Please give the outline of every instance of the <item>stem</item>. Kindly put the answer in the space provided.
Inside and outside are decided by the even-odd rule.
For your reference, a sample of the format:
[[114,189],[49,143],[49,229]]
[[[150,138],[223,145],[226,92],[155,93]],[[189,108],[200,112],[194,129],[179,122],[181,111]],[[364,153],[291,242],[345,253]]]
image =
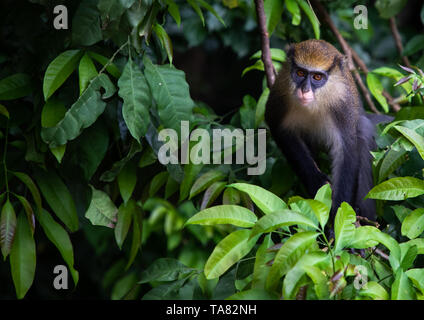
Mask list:
[[266,26],[266,16],[264,10],[264,4],[263,0],[255,0],[255,4],[258,22],[261,34],[262,56],[262,60],[264,64],[268,87],[271,89],[275,81],[276,72],[272,63],[270,49],[269,35]]
[[103,73],[106,68],[112,63],[116,56],[125,46],[129,44],[129,40],[122,45],[122,46],[117,49],[112,56],[99,72],[99,74]]
[[404,63],[407,67],[412,68],[412,67],[409,61],[408,57],[403,55],[403,47],[400,34],[397,27],[395,17],[391,17],[390,20],[390,25],[393,37],[398,51]]
[[334,254],[330,244],[327,238],[326,237],[324,230],[320,230],[320,232],[324,239],[324,241],[326,244],[331,257],[333,272],[334,274],[335,272],[335,267]]

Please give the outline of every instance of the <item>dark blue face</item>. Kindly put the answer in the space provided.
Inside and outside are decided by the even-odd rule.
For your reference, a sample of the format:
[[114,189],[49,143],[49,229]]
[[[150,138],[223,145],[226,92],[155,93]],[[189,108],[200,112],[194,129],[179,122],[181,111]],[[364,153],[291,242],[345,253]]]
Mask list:
[[293,64],[291,74],[292,78],[295,83],[297,88],[301,88],[302,92],[308,92],[310,89],[314,92],[317,88],[321,87],[325,84],[328,79],[328,74],[324,71],[311,70],[297,66],[297,65]]

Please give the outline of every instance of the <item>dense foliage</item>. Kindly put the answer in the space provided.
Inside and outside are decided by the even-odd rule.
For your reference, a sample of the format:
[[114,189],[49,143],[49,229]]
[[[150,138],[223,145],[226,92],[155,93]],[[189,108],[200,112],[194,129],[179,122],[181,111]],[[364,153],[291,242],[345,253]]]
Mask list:
[[[395,121],[378,127],[377,141],[379,149],[373,153],[375,186],[367,196],[377,200],[378,222],[360,218],[346,202],[341,205],[334,221],[330,221],[331,185],[323,186],[313,199],[308,199],[305,190],[268,134],[266,144],[266,171],[260,175],[248,175],[250,164],[176,162],[163,165],[158,159],[161,148],[167,141],[161,141],[160,131],[165,128],[180,131],[181,121],[189,121],[189,130],[204,129],[212,135],[214,129],[265,129],[264,110],[269,91],[266,84],[254,0],[90,0],[68,1],[42,0],[15,1],[7,0],[0,4],[0,162],[0,243],[3,260],[0,264],[0,297],[151,299],[422,299],[424,295],[424,105],[423,97],[424,67],[424,6],[418,1],[376,0],[363,3],[368,10],[367,29],[354,28],[356,1],[322,1],[336,27],[369,69],[360,72],[379,111],[393,114]],[[332,31],[316,14],[314,5],[305,0],[265,0],[266,27],[270,36],[272,61],[277,71],[285,60],[285,44],[310,38],[324,38],[340,48]],[[188,143],[179,136],[178,146],[198,155],[222,159],[227,151],[218,147],[206,155],[203,147],[211,142],[201,137]],[[70,278],[68,290],[55,290],[56,265],[66,265]],[[54,22],[64,11],[56,11],[56,5],[65,5],[69,28],[55,29]],[[397,50],[393,33],[395,17],[399,23],[404,46],[402,53]],[[322,153],[319,166],[328,168],[328,158]],[[230,151],[237,154],[236,145]]]

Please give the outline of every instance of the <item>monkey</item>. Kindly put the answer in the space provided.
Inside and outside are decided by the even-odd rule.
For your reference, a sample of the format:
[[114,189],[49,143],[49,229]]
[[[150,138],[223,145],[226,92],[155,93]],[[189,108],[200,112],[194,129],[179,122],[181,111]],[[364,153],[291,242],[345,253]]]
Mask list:
[[[265,119],[273,138],[304,185],[309,195],[313,197],[321,186],[329,182],[332,187],[332,206],[329,216],[334,220],[336,212],[342,202],[348,202],[360,215],[372,220],[376,220],[376,209],[374,199],[363,199],[373,186],[372,161],[371,151],[376,149],[375,137],[375,124],[379,122],[388,122],[390,118],[369,116],[363,108],[361,100],[348,66],[347,57],[342,54],[331,44],[323,40],[308,40],[293,44],[288,49],[286,59],[272,87],[266,104]],[[313,151],[317,149],[327,151],[331,161],[331,179],[317,167]]]

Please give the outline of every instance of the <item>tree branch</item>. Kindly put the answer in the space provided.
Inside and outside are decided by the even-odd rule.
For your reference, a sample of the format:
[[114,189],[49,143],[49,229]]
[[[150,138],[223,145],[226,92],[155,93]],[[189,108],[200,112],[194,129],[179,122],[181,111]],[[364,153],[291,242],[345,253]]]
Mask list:
[[276,72],[274,67],[272,63],[270,49],[269,35],[267,31],[266,24],[266,18],[264,10],[264,4],[263,0],[255,0],[255,4],[258,22],[261,34],[262,58],[264,65],[265,72],[267,80],[268,87],[271,88],[275,81]]
[[403,62],[407,67],[412,68],[412,67],[409,61],[408,57],[403,55],[403,47],[401,37],[398,30],[395,17],[391,17],[390,20],[390,26],[392,34],[394,38],[397,49],[403,61]]

